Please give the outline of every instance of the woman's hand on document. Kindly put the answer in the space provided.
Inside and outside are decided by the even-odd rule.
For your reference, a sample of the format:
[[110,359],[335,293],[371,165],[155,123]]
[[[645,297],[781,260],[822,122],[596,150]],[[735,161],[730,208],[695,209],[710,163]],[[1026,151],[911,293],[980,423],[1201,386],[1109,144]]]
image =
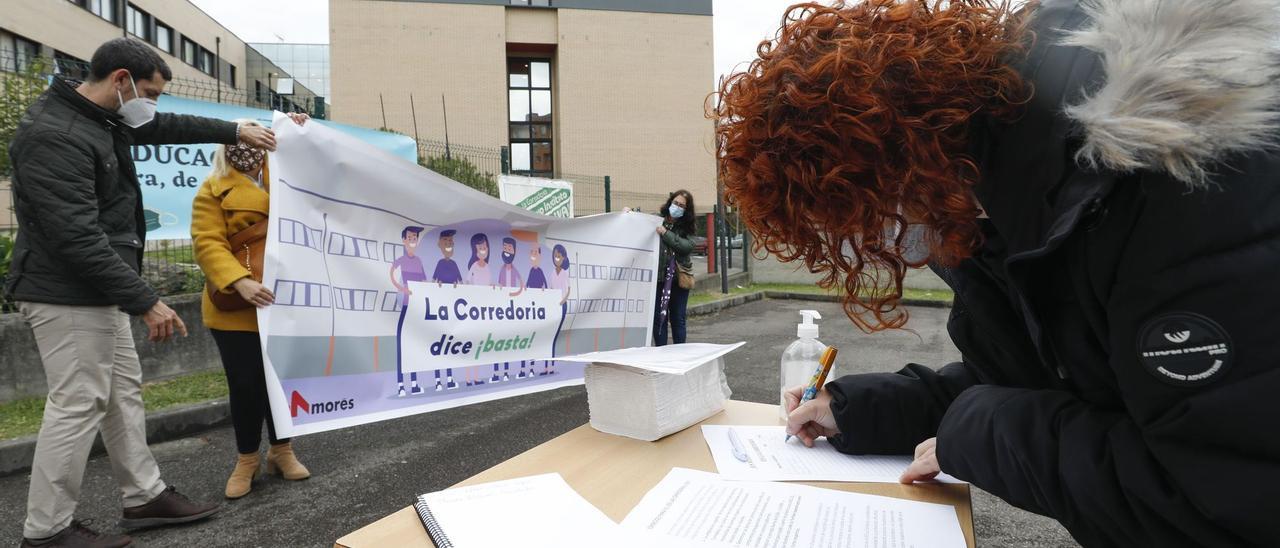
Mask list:
[[817,395],[811,400],[800,406],[800,401],[806,386],[798,385],[787,389],[785,393],[788,418],[786,428],[786,434],[797,436],[808,447],[812,447],[817,438],[834,436],[840,432],[830,408],[831,396],[825,389],[819,390]]
[[918,481],[928,481],[934,479],[941,471],[937,456],[937,438],[933,437],[919,444],[915,451],[915,460],[902,475],[900,479],[900,483],[912,483]]

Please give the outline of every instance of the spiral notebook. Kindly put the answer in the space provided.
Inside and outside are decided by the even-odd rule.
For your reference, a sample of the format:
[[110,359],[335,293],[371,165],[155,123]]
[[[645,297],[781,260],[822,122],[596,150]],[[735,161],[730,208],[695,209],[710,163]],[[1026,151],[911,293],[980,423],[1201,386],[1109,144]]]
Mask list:
[[570,487],[559,474],[554,473],[444,490],[419,496],[414,506],[428,534],[438,548],[480,548],[496,546],[557,547],[642,546],[641,539],[624,530]]

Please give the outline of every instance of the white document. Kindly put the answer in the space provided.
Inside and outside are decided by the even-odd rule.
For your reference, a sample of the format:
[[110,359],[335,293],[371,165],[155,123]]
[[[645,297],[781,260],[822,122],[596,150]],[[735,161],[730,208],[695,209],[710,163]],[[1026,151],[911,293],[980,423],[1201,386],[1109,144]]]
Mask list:
[[[806,446],[797,438],[784,442],[786,435],[784,426],[744,426],[702,425],[703,435],[711,451],[720,475],[731,480],[780,481],[820,481],[896,483],[913,459],[907,456],[863,455],[855,456],[841,453],[822,438],[811,448]],[[945,483],[964,483],[946,474],[939,474],[937,481]]]
[[710,547],[795,548],[964,548],[966,544],[955,509],[951,506],[831,490],[802,485],[767,482],[730,482],[710,473],[675,467],[658,485],[654,487],[623,521],[622,528],[663,536],[674,544],[691,542]]
[[642,547],[652,545],[652,538],[644,533],[638,535],[623,529],[571,488],[560,475],[553,473],[451,489],[428,494],[418,497],[454,548],[482,548],[498,546],[593,548],[604,546]]
[[740,342],[735,344],[727,345],[700,343],[690,343],[669,345],[658,347],[637,347],[567,356],[557,356],[556,360],[573,362],[618,364],[656,372],[682,375],[695,368],[722,356],[742,346],[746,342]]

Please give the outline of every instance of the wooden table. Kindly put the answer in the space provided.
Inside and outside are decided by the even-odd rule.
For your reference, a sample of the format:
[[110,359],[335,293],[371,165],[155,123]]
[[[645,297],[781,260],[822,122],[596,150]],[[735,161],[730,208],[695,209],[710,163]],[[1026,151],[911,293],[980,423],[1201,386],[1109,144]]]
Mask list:
[[[602,433],[583,425],[461,482],[456,487],[553,472],[558,472],[575,490],[616,522],[621,522],[626,515],[674,466],[716,472],[716,467],[699,427],[694,426],[655,442],[647,442]],[[916,484],[804,482],[819,487],[944,504],[954,506],[969,547],[975,546],[968,484]],[[401,510],[338,539],[335,546],[346,548],[397,546],[434,547],[410,505]],[[730,424],[753,425],[778,423],[778,406],[735,401],[729,401],[724,411],[706,420],[702,424]]]

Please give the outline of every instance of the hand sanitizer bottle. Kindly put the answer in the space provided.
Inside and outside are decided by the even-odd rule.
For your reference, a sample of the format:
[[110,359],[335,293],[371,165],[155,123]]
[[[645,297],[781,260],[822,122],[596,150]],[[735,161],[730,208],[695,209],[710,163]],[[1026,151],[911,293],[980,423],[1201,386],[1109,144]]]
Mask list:
[[[787,416],[785,392],[788,388],[799,385],[807,385],[811,380],[815,371],[819,366],[819,360],[827,346],[818,341],[819,326],[812,321],[821,319],[821,315],[815,310],[801,310],[802,322],[797,325],[797,340],[790,344],[783,354],[781,360],[780,415],[785,422]],[[834,368],[827,378],[832,379],[836,378]]]

